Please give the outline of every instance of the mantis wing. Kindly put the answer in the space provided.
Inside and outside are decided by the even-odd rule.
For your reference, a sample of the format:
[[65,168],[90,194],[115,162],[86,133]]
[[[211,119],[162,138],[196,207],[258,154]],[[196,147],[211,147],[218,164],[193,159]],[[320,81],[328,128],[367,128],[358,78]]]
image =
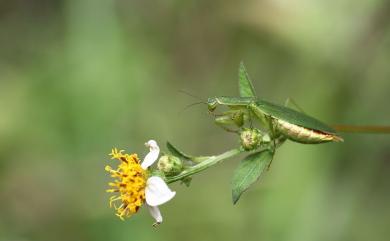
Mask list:
[[285,107],[262,100],[258,100],[256,103],[257,109],[258,110],[277,119],[280,119],[292,124],[293,124],[310,129],[320,131],[325,133],[334,134],[337,132],[334,129],[318,120],[312,117],[305,114],[286,107]]
[[256,97],[256,94],[253,85],[247,72],[243,62],[240,63],[239,72],[239,93],[241,97]]

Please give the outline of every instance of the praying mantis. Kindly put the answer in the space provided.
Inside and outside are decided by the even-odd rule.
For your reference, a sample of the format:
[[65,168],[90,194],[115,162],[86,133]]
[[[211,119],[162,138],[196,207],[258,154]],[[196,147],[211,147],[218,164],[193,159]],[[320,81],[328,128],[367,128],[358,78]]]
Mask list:
[[[235,126],[241,129],[247,121],[252,122],[252,119],[257,119],[265,130],[272,140],[278,140],[282,142],[288,139],[292,141],[304,144],[318,144],[328,142],[342,142],[343,138],[337,133],[335,129],[312,117],[302,112],[287,107],[288,100],[285,106],[279,105],[257,98],[253,85],[242,61],[239,70],[239,89],[240,97],[217,97],[209,98],[207,102],[209,112],[213,114],[218,106],[225,106],[230,109],[220,114],[215,114],[215,123],[227,131],[232,132],[238,132],[238,130],[231,130],[228,126]],[[390,127],[375,127],[369,126],[365,127],[360,127],[338,126],[340,130],[348,131],[375,132],[390,132]]]

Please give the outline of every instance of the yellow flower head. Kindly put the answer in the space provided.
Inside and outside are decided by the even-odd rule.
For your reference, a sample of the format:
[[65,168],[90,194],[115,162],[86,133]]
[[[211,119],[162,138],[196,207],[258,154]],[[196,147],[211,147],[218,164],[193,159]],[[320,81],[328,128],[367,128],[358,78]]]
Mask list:
[[143,204],[145,204],[151,215],[156,221],[154,225],[162,224],[163,219],[158,206],[167,202],[175,196],[176,192],[172,191],[165,182],[164,179],[158,176],[148,176],[148,168],[155,163],[158,158],[160,150],[155,140],[149,140],[145,145],[149,148],[149,152],[141,163],[136,154],[123,154],[124,150],[119,151],[115,148],[111,153],[112,159],[116,159],[121,162],[115,170],[111,166],[106,166],[105,170],[108,171],[115,180],[109,184],[112,188],[107,190],[107,192],[114,193],[116,194],[110,198],[110,206],[115,208],[117,216],[123,220],[125,217],[129,217],[138,211]]
[[116,211],[116,215],[123,220],[125,217],[129,217],[138,211],[144,202],[145,200],[145,191],[147,179],[147,174],[146,170],[142,168],[139,160],[137,154],[123,154],[123,150],[118,151],[115,147],[110,154],[111,159],[116,159],[121,162],[115,170],[111,166],[106,166],[105,170],[108,171],[115,180],[108,185],[113,187],[106,192],[115,193],[110,199],[110,207],[114,207]]

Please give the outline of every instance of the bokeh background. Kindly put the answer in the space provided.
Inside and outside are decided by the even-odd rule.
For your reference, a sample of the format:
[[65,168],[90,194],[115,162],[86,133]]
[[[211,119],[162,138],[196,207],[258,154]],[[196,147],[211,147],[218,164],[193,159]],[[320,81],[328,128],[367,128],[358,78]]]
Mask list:
[[145,209],[125,222],[120,221],[108,206],[108,196],[105,192],[109,179],[103,167],[110,162],[107,155],[114,146],[143,156],[148,152],[142,144],[153,137],[162,145],[168,140],[190,153],[207,155],[220,153],[237,145],[237,137],[215,126],[204,104],[182,111],[185,106],[199,100],[180,93],[183,89],[204,100],[209,96],[237,95],[237,69],[241,59],[245,62],[260,97],[278,103],[283,103],[288,96],[294,98],[306,112],[330,124],[390,124],[390,2],[383,0],[358,1],[348,0],[311,1],[307,0],[185,1],[172,0],[154,1],[75,0],[63,1],[33,0],[0,1],[0,240],[4,241],[195,240],[337,241],[388,240],[390,235],[390,135],[344,134],[345,143],[317,145],[303,145],[287,142],[277,153],[271,169],[262,181],[245,193],[237,206],[231,203],[230,180],[239,158],[229,160],[196,176],[190,188],[177,184],[170,186],[177,191],[177,196],[161,208],[166,222],[156,230],[151,227],[153,220]]

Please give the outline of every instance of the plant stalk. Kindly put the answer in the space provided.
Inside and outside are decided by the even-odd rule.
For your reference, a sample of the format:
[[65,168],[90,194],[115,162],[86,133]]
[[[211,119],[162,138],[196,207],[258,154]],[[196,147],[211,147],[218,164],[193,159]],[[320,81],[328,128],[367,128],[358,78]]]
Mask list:
[[225,160],[226,159],[233,157],[245,151],[240,148],[236,148],[223,153],[217,156],[213,156],[209,158],[204,160],[198,164],[191,167],[183,171],[179,174],[175,176],[171,177],[166,177],[166,183],[172,183],[193,175],[204,170],[221,162]]

